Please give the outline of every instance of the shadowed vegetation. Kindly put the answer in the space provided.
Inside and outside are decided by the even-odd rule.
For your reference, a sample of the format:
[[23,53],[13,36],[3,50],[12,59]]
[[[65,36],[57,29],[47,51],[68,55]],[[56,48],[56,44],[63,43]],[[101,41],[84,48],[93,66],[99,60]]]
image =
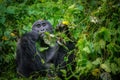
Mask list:
[[[40,19],[41,20],[48,20],[54,27],[56,30],[56,26],[60,23],[62,23],[69,26],[68,27],[69,34],[60,33],[56,33],[56,35],[58,35],[62,38],[63,42],[69,41],[70,40],[76,43],[76,46],[74,50],[68,52],[69,55],[73,51],[76,56],[75,60],[76,64],[75,69],[70,76],[66,76],[66,70],[61,70],[66,80],[69,80],[69,78],[74,77],[79,80],[109,80],[114,79],[112,80],[117,80],[119,79],[120,71],[120,1],[118,0],[16,0],[0,0],[0,75],[0,80],[16,80],[18,79],[16,69],[15,57],[16,53],[16,47],[18,39],[25,33],[31,31],[33,22],[34,22]],[[50,79],[47,77],[43,77],[39,76],[37,80],[43,80]],[[56,75],[55,80],[59,79]],[[67,35],[70,35],[71,37],[67,37]],[[26,78],[19,78],[23,80]],[[67,60],[67,57],[65,57],[65,60]],[[68,69],[72,68],[68,66]]]

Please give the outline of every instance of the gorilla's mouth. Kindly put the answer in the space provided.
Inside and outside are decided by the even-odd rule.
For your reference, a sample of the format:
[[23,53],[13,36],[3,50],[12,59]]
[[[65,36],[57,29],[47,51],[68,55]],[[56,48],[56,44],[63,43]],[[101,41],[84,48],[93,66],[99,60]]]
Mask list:
[[45,31],[43,32],[39,31],[40,37],[42,38],[47,35],[50,36],[48,35],[52,35],[50,31]]
[[40,37],[43,38],[45,34],[43,32],[42,34],[41,32]]

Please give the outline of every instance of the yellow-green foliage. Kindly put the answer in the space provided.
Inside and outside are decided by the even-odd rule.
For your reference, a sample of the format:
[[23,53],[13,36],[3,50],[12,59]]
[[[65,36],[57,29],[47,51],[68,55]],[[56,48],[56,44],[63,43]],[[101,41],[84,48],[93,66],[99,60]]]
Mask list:
[[[90,77],[93,80],[97,80],[101,77],[103,80],[107,78],[103,76],[104,72],[106,72],[111,75],[116,75],[120,73],[120,4],[119,0],[17,0],[19,1],[13,0],[0,0],[0,74],[1,72],[0,80],[8,80],[12,79],[17,80],[16,74],[15,59],[16,46],[18,38],[24,34],[25,33],[30,31],[32,26],[33,22],[39,19],[45,19],[51,22],[51,23],[56,29],[56,25],[61,22],[68,25],[72,41],[76,42],[76,46],[74,52],[76,56],[75,60],[76,60],[75,72],[71,72],[74,73],[68,77],[64,79],[68,79],[73,76],[79,79],[84,80],[81,78],[86,78],[86,80],[89,80]],[[64,76],[66,76],[66,71],[64,70],[60,70],[62,71]],[[69,39],[68,38],[64,36],[64,41]],[[48,79],[46,78],[37,78],[40,79]],[[112,78],[106,77],[110,80]],[[58,76],[54,78],[58,79]]]

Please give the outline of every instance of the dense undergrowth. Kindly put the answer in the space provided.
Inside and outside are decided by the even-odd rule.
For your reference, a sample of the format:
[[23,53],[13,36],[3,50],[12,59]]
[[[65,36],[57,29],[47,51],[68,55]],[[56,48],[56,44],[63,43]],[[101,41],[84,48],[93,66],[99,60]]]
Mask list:
[[[16,73],[15,60],[15,56],[17,40],[25,33],[30,31],[33,23],[34,22],[39,19],[45,19],[51,22],[55,29],[57,25],[57,24],[64,21],[68,26],[70,32],[71,38],[75,43],[76,41],[76,46],[74,50],[76,57],[75,62],[76,60],[76,64],[75,71],[69,76],[64,79],[68,79],[73,76],[77,78],[75,79],[82,80],[109,80],[113,79],[114,80],[118,80],[120,75],[120,1],[118,0],[17,0],[19,1],[13,0],[0,0],[0,80],[16,80],[18,79]],[[66,71],[64,70],[63,69],[63,73],[64,77],[66,75]],[[47,77],[43,78],[39,77],[38,79],[48,79]],[[56,76],[55,80],[58,79]],[[63,37],[65,37],[64,34]],[[24,78],[19,78],[22,79]]]

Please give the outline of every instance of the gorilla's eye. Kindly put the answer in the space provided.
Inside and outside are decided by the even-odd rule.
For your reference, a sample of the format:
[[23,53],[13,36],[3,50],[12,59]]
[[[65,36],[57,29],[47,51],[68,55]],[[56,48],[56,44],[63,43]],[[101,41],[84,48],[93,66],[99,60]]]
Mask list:
[[37,24],[36,27],[39,27],[37,28],[41,27],[41,24]]
[[43,28],[45,25],[46,27],[46,23],[42,23]]

